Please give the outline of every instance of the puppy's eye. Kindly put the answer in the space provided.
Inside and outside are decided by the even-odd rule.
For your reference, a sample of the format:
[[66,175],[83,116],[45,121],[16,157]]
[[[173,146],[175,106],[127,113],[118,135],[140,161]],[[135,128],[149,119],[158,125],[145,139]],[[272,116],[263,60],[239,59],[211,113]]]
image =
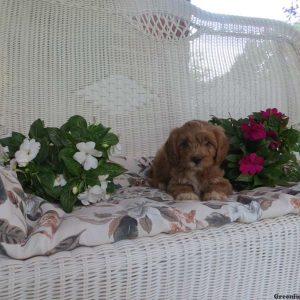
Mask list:
[[189,144],[189,141],[188,140],[185,140],[181,141],[182,142],[178,145],[182,148],[187,148]]
[[204,141],[203,144],[204,146],[209,147],[214,145],[212,143],[208,141]]

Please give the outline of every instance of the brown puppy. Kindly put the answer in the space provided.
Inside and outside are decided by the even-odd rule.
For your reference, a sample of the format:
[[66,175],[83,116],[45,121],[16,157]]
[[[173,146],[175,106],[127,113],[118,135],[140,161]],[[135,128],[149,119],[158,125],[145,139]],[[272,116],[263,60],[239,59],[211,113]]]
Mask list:
[[164,189],[177,200],[211,200],[209,199],[223,200],[232,193],[232,187],[230,183],[227,179],[223,178],[224,172],[220,167],[220,165],[227,155],[229,144],[222,128],[203,121],[195,121],[186,122],[182,127],[173,129],[167,141],[157,153],[150,170],[148,180],[150,185]]

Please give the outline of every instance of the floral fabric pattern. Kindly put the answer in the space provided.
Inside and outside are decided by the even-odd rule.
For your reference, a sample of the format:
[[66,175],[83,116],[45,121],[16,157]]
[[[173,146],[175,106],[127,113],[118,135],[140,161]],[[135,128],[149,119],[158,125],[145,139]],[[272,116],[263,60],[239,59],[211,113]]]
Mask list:
[[[166,192],[147,186],[145,176],[151,164],[151,158],[134,159],[117,157],[116,161],[126,167],[128,171],[118,179],[118,188],[110,198],[94,205],[78,207],[69,215],[56,206],[36,196],[30,195],[25,195],[19,186],[10,187],[12,183],[17,184],[16,178],[11,171],[10,177],[11,183],[6,181],[0,185],[0,196],[1,206],[5,202],[9,203],[18,221],[17,212],[22,220],[12,226],[13,215],[1,222],[0,228],[11,228],[5,232],[12,232],[16,231],[15,238],[2,237],[3,229],[0,233],[0,243],[7,255],[20,260],[39,255],[50,255],[60,251],[71,250],[80,246],[94,246],[126,239],[131,239],[148,236],[154,236],[160,233],[166,233],[170,234],[223,225],[233,222],[240,222],[249,223],[267,218],[271,218],[291,213],[300,214],[300,183],[286,187],[262,188],[235,193],[226,202],[214,201],[203,202],[197,201],[176,201]],[[1,181],[6,176],[7,170],[0,169]]]
[[27,226],[24,215],[24,200],[27,198],[21,186],[18,181],[17,177],[15,173],[6,168],[0,167],[0,246],[2,243],[9,244],[17,244],[22,243],[25,239],[27,230]]

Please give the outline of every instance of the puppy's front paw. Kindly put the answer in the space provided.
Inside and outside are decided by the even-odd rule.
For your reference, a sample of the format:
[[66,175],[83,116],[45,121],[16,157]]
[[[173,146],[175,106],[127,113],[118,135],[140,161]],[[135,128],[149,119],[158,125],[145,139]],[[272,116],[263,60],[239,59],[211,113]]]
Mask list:
[[176,200],[199,200],[199,196],[196,194],[192,192],[185,192],[187,193],[182,193],[176,196]]
[[203,198],[204,201],[213,200],[218,200],[223,201],[227,199],[227,195],[223,194],[225,193],[221,193],[214,191],[210,191],[212,192],[208,192],[204,193]]

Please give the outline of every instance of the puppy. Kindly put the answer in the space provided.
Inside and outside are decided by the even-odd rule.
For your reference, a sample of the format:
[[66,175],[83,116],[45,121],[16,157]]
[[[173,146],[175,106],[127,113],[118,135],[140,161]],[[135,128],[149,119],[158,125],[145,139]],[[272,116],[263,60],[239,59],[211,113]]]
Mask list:
[[225,172],[219,167],[227,154],[229,146],[228,140],[222,128],[203,121],[198,121],[194,120],[186,123],[181,127],[172,130],[169,137],[164,145],[158,151],[149,172],[149,176],[148,181],[151,186],[166,190],[170,194],[177,200],[208,200],[212,199],[219,200],[225,200],[232,192],[232,187],[230,183],[227,179],[223,178]]

